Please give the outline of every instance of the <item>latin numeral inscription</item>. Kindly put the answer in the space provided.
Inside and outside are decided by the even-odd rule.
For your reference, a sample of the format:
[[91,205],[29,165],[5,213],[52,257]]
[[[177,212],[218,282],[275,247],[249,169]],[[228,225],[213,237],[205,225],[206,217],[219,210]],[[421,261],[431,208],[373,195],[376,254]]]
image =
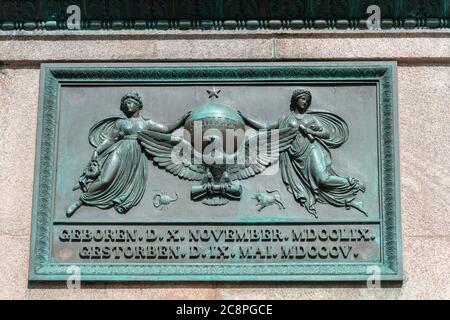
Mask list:
[[274,227],[210,226],[201,227],[171,226],[143,227],[112,227],[106,228],[84,227],[58,227],[56,249],[65,253],[61,260],[81,261],[92,260],[110,262],[127,260],[159,262],[235,262],[239,261],[254,262],[275,262],[295,260],[333,261],[337,260],[350,261],[378,261],[379,257],[378,247],[379,231],[377,225],[326,226],[282,225]]

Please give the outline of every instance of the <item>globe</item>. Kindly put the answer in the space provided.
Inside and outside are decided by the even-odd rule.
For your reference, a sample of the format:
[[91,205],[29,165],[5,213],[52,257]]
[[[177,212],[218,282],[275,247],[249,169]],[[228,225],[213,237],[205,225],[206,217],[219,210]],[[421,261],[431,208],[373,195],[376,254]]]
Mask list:
[[[191,143],[198,151],[203,152],[204,148],[214,140],[221,139],[224,153],[234,153],[243,141],[245,130],[245,122],[238,112],[232,107],[218,103],[217,100],[199,106],[193,110],[188,118],[186,119],[184,128],[189,133]],[[198,149],[201,145],[201,150]]]

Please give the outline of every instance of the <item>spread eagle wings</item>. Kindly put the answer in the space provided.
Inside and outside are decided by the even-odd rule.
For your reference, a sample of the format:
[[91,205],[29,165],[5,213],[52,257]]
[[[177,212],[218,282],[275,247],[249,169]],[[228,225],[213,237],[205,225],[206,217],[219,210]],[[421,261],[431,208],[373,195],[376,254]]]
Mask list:
[[242,143],[237,152],[229,156],[232,158],[227,167],[227,172],[231,180],[238,180],[247,179],[256,175],[264,171],[270,165],[278,161],[279,157],[279,154],[289,148],[298,131],[296,128],[284,128],[282,129],[277,129],[258,131],[257,134],[248,138]]
[[175,135],[160,133],[149,130],[144,130],[138,133],[138,139],[146,151],[153,156],[153,160],[159,167],[163,168],[174,175],[186,180],[201,181],[204,177],[206,173],[206,168],[202,163],[202,155],[193,148],[190,143],[181,137],[173,136]]
[[[226,172],[228,173],[231,180],[238,180],[250,178],[262,172],[266,168],[277,161],[279,157],[279,153],[287,149],[297,134],[298,130],[294,128],[286,128],[284,129],[276,129],[264,131],[259,131],[256,135],[246,138],[235,153],[229,155],[225,155]],[[207,173],[207,166],[202,160],[202,154],[194,149],[190,143],[181,137],[176,137],[170,134],[165,134],[147,130],[143,130],[138,134],[138,138],[141,144],[149,154],[153,156],[153,160],[158,166],[163,168],[167,171],[183,179],[201,181]],[[174,154],[182,155],[173,157]]]

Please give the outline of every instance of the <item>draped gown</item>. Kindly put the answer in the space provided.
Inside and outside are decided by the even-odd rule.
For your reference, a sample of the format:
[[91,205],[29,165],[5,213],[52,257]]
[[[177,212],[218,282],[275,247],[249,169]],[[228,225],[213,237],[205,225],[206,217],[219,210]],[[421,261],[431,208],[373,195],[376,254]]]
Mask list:
[[348,128],[344,120],[333,114],[325,112],[310,112],[303,114],[290,113],[279,120],[279,128],[288,128],[293,122],[308,123],[314,123],[315,130],[321,131],[325,129],[330,133],[330,137],[326,139],[316,137],[312,140],[304,135],[300,131],[294,139],[289,149],[280,154],[280,163],[282,178],[289,192],[293,194],[295,199],[312,214],[316,216],[315,204],[319,202],[349,209],[360,191],[364,192],[364,188],[355,177],[339,176],[332,167],[330,148],[336,148],[343,144],[348,138]]
[[141,116],[137,123],[125,118],[112,117],[101,121],[94,125],[90,131],[89,136],[90,143],[95,147],[104,140],[112,126],[116,126],[120,130],[119,139],[98,156],[97,160],[102,172],[106,168],[113,157],[118,158],[118,167],[117,172],[113,180],[106,188],[92,192],[83,192],[80,197],[84,204],[97,207],[101,209],[108,209],[113,207],[117,212],[123,214],[139,203],[142,198],[145,191],[148,171],[147,159],[142,147],[139,143],[137,134],[145,125],[145,121]]

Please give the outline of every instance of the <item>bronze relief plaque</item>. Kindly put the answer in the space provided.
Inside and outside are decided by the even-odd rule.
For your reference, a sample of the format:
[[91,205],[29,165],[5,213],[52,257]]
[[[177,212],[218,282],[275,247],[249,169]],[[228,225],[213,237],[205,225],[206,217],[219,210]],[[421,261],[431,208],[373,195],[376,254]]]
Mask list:
[[43,64],[41,70],[41,89],[36,160],[30,280],[66,280],[70,268],[77,267],[82,280],[162,281],[288,281],[364,281],[375,274],[379,280],[400,281],[402,277],[399,197],[396,90],[396,64],[391,62],[328,63],[203,63],[96,64]]

